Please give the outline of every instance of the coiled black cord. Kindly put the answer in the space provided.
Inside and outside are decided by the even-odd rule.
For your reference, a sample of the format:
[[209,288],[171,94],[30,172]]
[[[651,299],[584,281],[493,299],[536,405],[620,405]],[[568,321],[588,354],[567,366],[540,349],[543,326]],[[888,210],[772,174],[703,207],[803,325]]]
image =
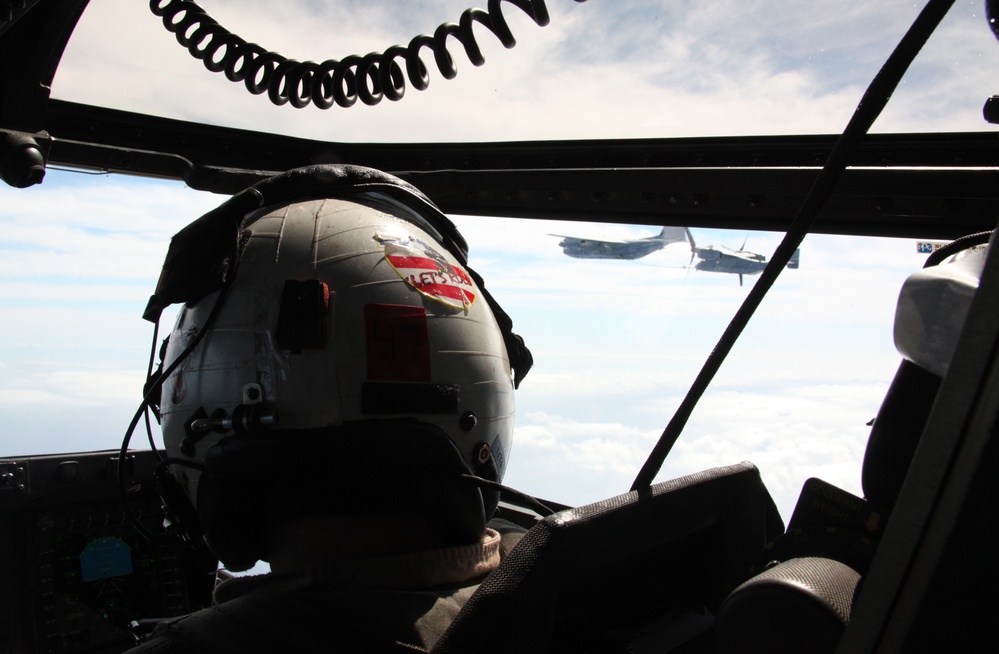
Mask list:
[[404,96],[407,80],[418,91],[429,87],[428,68],[420,56],[425,47],[431,50],[439,72],[447,79],[453,79],[457,73],[455,62],[447,48],[447,39],[452,36],[461,43],[471,63],[479,67],[485,61],[473,31],[473,24],[478,23],[488,29],[508,49],[515,46],[516,41],[503,16],[501,2],[508,2],[524,11],[541,28],[550,22],[545,0],[488,0],[488,10],[466,9],[457,23],[442,23],[431,36],[425,34],[414,37],[407,46],[398,45],[362,56],[350,55],[340,60],[329,59],[320,63],[289,59],[229,32],[194,2],[186,0],[150,0],[150,9],[176,37],[177,41],[212,72],[223,72],[230,81],[243,83],[252,94],[267,93],[272,103],[279,106],[288,103],[299,109],[311,103],[322,109],[330,109],[334,104],[345,108],[354,105],[359,98],[363,104],[374,106],[384,99],[398,101]]

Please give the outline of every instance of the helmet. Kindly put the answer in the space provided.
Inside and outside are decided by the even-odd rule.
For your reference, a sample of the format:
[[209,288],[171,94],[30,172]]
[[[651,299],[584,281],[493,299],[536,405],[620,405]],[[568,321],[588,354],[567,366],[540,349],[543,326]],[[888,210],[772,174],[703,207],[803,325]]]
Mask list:
[[[168,504],[190,502],[191,516],[211,548],[228,567],[242,569],[267,556],[260,532],[269,519],[321,512],[418,511],[433,517],[458,540],[477,538],[496,503],[490,494],[461,481],[462,472],[500,482],[512,441],[515,379],[510,360],[514,359],[518,384],[530,362],[521,340],[509,330],[509,320],[466,264],[464,243],[450,222],[420,193],[397,178],[356,166],[321,166],[293,171],[255,185],[174,238],[152,306],[152,314],[176,296],[187,296],[165,350],[159,410],[174,490]],[[191,259],[217,283],[176,281],[191,272]]]

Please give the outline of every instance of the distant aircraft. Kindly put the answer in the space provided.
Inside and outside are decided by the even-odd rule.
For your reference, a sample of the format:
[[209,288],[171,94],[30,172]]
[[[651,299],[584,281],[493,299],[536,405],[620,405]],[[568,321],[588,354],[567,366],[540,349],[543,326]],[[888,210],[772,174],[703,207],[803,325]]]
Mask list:
[[607,241],[552,234],[563,239],[559,244],[567,256],[576,258],[599,259],[617,259],[632,260],[644,257],[663,248],[668,244],[687,241],[688,229],[681,227],[668,227],[664,226],[659,235],[635,240],[615,241]]
[[[950,243],[950,241],[917,241],[917,252],[921,254],[929,254]],[[964,252],[976,250],[984,250],[988,248],[987,244],[980,244],[976,245],[973,245],[963,250]]]
[[[686,234],[691,246],[691,255],[692,261],[695,256],[699,259],[694,265],[696,270],[737,274],[739,278],[740,287],[743,285],[743,275],[758,275],[765,267],[767,263],[766,256],[745,250],[745,240],[739,250],[724,248],[730,252],[724,252],[711,246],[703,247],[697,247],[692,235],[688,229]],[[800,249],[796,249],[787,265],[791,269],[799,269]]]

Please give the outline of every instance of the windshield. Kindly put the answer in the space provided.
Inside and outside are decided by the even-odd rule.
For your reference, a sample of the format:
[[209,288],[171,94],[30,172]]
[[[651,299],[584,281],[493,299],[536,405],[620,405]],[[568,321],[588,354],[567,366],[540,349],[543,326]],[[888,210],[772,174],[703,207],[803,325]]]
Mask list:
[[[647,227],[454,216],[470,245],[470,263],[481,273],[533,351],[537,363],[517,393],[517,427],[507,483],[526,492],[567,504],[582,504],[626,491],[688,386],[755,279],[692,268],[690,245],[677,242],[637,260],[578,259],[565,256],[554,234],[620,241],[654,236],[659,230]],[[140,317],[155,284],[170,235],[219,202],[218,196],[190,191],[173,182],[51,172],[44,185],[30,193],[5,191],[4,280],[1,400],[8,423],[7,455],[118,447],[141,395],[153,327]],[[756,462],[786,518],[806,477],[817,476],[859,493],[859,465],[869,428],[899,359],[890,340],[895,300],[902,282],[923,260],[912,240],[813,235],[804,242],[799,269],[786,269],[703,399],[659,477],[663,479],[741,460]],[[779,239],[775,234],[692,229],[696,244],[770,255]],[[143,447],[141,427],[131,443]]]
[[[103,0],[88,7],[55,79],[53,97],[199,122],[340,141],[441,141],[828,133],[841,132],[869,82],[920,9],[908,2],[626,2],[550,0],[551,25],[540,29],[511,5],[503,6],[519,45],[508,51],[484,34],[485,66],[475,69],[453,45],[460,73],[450,82],[433,70],[428,91],[409,90],[402,102],[328,110],[275,107],[192,59],[142,3]],[[634,260],[574,258],[559,245],[565,237],[620,242],[656,236],[660,227],[453,216],[470,245],[470,258],[535,354],[536,366],[517,394],[517,425],[507,484],[562,504],[581,504],[624,492],[756,277],[702,269],[689,242],[672,243]],[[0,403],[9,427],[5,455],[117,448],[141,398],[153,329],[140,316],[155,284],[171,234],[225,199],[175,182],[49,170],[43,185],[25,191],[0,187],[3,261]],[[750,459],[759,467],[786,520],[805,478],[816,476],[860,495],[860,462],[869,427],[899,360],[891,339],[895,301],[904,277],[923,264],[915,240],[816,235],[805,238],[798,268],[785,270],[698,407],[657,479]],[[384,48],[459,17],[464,3],[432,2],[281,3],[277,19],[274,2],[203,2],[207,10],[230,30],[290,57],[322,59]],[[874,129],[879,132],[982,130],[982,102],[993,92],[995,45],[978,2],[958,2],[918,59]],[[691,229],[697,247],[771,257],[780,233]],[[141,427],[131,444],[143,447]]]
[[[512,3],[499,3],[518,45],[508,50],[485,28],[474,29],[486,63],[475,68],[453,37],[448,44],[458,72],[454,80],[444,80],[428,50],[424,54],[430,87],[421,93],[409,84],[402,101],[327,110],[272,106],[266,94],[251,96],[242,83],[230,83],[222,73],[209,73],[140,1],[106,0],[90,3],[68,47],[53,85],[53,97],[174,118],[325,140],[399,142],[840,133],[864,91],[923,5],[901,0],[874,2],[713,1],[631,0],[627,2],[547,0],[550,24],[542,29]],[[322,61],[382,51],[458,19],[470,4],[463,0],[280,3],[218,0],[201,3],[208,13],[230,32],[290,59]],[[981,130],[981,105],[992,92],[997,45],[984,18],[981,0],[957,1],[915,62],[873,132]]]

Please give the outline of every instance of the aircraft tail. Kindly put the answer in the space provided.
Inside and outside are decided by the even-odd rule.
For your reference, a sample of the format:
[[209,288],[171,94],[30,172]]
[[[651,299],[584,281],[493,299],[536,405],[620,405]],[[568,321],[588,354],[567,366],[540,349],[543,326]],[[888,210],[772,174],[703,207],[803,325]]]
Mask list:
[[667,244],[687,241],[687,231],[685,227],[665,226],[664,225],[658,237]]
[[787,268],[792,269],[798,269],[800,262],[800,248],[797,248],[792,255],[787,265]]

